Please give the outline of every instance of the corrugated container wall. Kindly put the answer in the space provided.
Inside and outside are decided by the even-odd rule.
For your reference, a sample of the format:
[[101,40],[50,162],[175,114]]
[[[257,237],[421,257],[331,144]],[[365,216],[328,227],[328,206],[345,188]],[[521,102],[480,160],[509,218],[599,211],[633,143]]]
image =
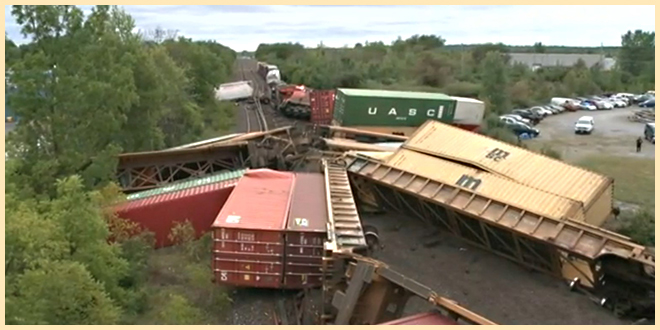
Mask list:
[[311,115],[310,120],[311,123],[321,125],[327,125],[331,124],[333,118],[333,114],[335,95],[335,90],[314,90],[310,92]]
[[121,218],[126,219],[139,224],[141,228],[151,231],[155,234],[157,248],[169,246],[173,244],[168,236],[175,225],[186,220],[190,221],[198,238],[209,230],[218,213],[226,201],[240,177],[244,174],[245,170],[226,172],[202,178],[174,184],[161,188],[144,191],[127,196],[128,201],[115,207],[116,214]]
[[[593,225],[601,224],[610,213],[612,209],[612,199],[595,203],[601,196],[602,192],[612,188],[613,182],[611,178],[498,140],[480,134],[469,132],[435,121],[428,121],[403,144],[402,148],[416,151],[443,158],[470,164],[518,183],[580,202],[587,217],[584,221]],[[599,207],[598,211],[591,211],[595,207]]]
[[250,170],[243,176],[213,223],[213,255],[212,266],[216,283],[240,287],[253,287],[278,288],[282,286],[284,270],[283,260],[284,256],[285,232],[294,180],[294,174],[265,169]]
[[405,149],[400,149],[390,158],[385,163],[406,171],[439,181],[452,186],[456,187],[463,177],[469,177],[476,183],[472,190],[485,197],[494,199],[520,208],[535,213],[558,219],[564,217],[572,217],[583,221],[584,217],[579,204],[573,200],[538,190],[490,173],[432,156]]
[[334,110],[334,118],[340,125],[349,127],[358,126],[399,126],[414,127],[423,124],[428,118],[450,123],[454,122],[454,113],[457,102],[445,94],[433,93],[409,92],[353,89],[337,89]]
[[285,273],[284,285],[289,288],[319,287],[322,283],[322,258],[325,241],[327,237],[326,226],[328,219],[327,205],[325,198],[325,179],[322,173],[296,173],[296,176],[287,226],[286,242]]

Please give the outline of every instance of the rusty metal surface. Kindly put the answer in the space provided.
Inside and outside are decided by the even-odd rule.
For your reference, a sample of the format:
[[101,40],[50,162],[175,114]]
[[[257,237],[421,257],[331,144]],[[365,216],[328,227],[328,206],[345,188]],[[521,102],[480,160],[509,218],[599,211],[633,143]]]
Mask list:
[[131,192],[160,187],[173,182],[200,177],[226,170],[234,170],[245,167],[249,154],[245,142],[218,147],[195,149],[182,149],[178,150],[123,154],[119,156],[119,164],[117,168],[117,179],[124,192]]
[[[386,164],[408,172],[430,178],[445,185],[445,189],[439,191],[438,196],[450,196],[456,188],[462,186],[485,197],[496,199],[521,209],[556,218],[570,218],[580,220],[584,220],[584,210],[581,209],[581,205],[576,201],[526,186],[517,182],[506,179],[500,176],[425,154],[405,149],[401,149],[386,161]],[[482,216],[496,217],[500,210],[492,208],[485,211]],[[466,193],[458,195],[454,203],[466,203],[465,198],[470,195]],[[431,193],[434,191],[422,191],[421,193]],[[408,179],[409,175],[405,175],[402,180]],[[434,189],[434,186],[429,186],[428,189]]]
[[613,180],[605,176],[525,149],[499,141],[483,135],[466,131],[435,121],[428,121],[404,143],[403,148],[409,149],[474,165],[491,172],[532,187],[579,201],[587,208],[600,194],[607,186],[613,184]]

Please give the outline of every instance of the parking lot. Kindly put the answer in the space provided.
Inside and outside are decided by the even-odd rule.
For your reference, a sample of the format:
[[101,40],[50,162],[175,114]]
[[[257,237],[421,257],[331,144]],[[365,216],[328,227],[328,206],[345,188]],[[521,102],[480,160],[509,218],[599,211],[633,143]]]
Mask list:
[[[577,162],[593,154],[627,157],[639,157],[655,159],[655,146],[645,140],[640,153],[636,153],[635,146],[635,140],[639,137],[643,137],[645,123],[630,122],[627,118],[632,112],[641,109],[635,106],[610,110],[588,111],[566,112],[548,117],[536,126],[541,132],[540,136],[527,144],[535,148],[539,148],[543,146],[549,146],[562,154],[562,158],[569,162]],[[574,130],[575,123],[580,116],[590,116],[594,118],[595,127],[592,135],[575,135]]]
[[[636,152],[636,138],[643,137],[645,124],[628,120],[628,115],[641,108],[634,106],[610,110],[566,112],[548,117],[536,126],[541,132],[538,138],[527,142],[531,149],[538,150],[544,147],[549,147],[560,153],[563,160],[609,176],[615,180],[614,191],[615,202],[623,212],[635,210],[641,207],[647,208],[653,211],[655,207],[655,146],[648,141],[644,140],[641,152]],[[594,120],[594,132],[590,135],[578,135],[574,133],[574,124],[580,116],[592,116]],[[616,223],[609,223],[605,225],[613,230]]]

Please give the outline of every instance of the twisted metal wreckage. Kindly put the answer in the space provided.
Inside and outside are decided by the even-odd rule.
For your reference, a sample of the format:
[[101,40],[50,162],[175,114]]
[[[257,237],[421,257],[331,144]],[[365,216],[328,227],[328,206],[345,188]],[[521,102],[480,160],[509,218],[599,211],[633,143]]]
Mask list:
[[[469,243],[516,262],[527,268],[550,274],[569,283],[569,288],[585,294],[592,300],[622,317],[654,319],[655,262],[653,253],[623,236],[583,223],[551,218],[482,195],[460,184],[450,185],[384,163],[369,153],[396,151],[388,145],[406,142],[406,137],[331,126],[298,124],[262,132],[249,133],[204,141],[166,150],[119,155],[117,178],[125,192],[131,192],[154,188],[176,181],[239,168],[265,168],[295,171],[323,171],[326,178],[326,197],[329,211],[328,238],[323,265],[324,274],[321,324],[377,324],[401,317],[403,308],[410,297],[421,297],[449,316],[468,324],[494,324],[488,320],[437,294],[423,285],[391,269],[385,264],[367,256],[372,246],[377,246],[377,231],[362,227],[354,197],[362,204],[379,209],[411,214],[432,225],[441,227]],[[299,314],[296,323],[304,322]]]

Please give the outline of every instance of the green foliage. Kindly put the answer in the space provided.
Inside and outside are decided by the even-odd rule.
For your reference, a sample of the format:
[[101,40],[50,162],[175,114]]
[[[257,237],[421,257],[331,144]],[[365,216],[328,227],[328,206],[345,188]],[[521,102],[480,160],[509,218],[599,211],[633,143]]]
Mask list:
[[483,98],[488,100],[490,107],[490,111],[497,114],[505,113],[509,108],[509,99],[506,92],[507,80],[507,70],[505,61],[500,52],[491,51],[486,54],[481,67],[481,74],[483,82],[483,91],[482,89]]
[[[6,37],[5,65],[12,70],[8,78],[14,87],[7,101],[21,121],[5,142],[10,159],[6,161],[6,177],[5,314],[7,324],[106,324],[131,323],[163,302],[149,299],[158,291],[150,287],[150,259],[153,253],[154,238],[152,233],[142,231],[135,224],[117,217],[110,208],[125,199],[114,182],[117,153],[164,148],[224,133],[233,123],[233,105],[216,102],[213,87],[230,80],[236,55],[231,49],[211,41],[191,41],[156,30],[151,41],[133,32],[134,23],[131,17],[115,6],[95,6],[87,17],[77,6],[12,6],[12,12],[24,35],[34,41],[18,47]],[[212,273],[201,249],[210,249],[210,240],[187,242],[190,252],[196,259],[184,258],[177,264],[191,271],[185,277],[201,288],[204,281],[208,286]],[[184,294],[195,310],[204,311],[203,302],[219,307],[228,301],[226,294],[214,288],[199,296],[200,302]],[[186,317],[195,317],[192,323],[206,322],[209,316],[203,311],[201,317],[185,307],[180,298],[176,298],[163,315],[177,310]],[[197,260],[203,260],[206,270]]]
[[[80,175],[87,188],[98,188],[113,180],[117,153],[159,149],[179,145],[226,132],[233,123],[233,106],[215,101],[213,87],[230,80],[235,53],[226,47],[211,41],[194,42],[185,38],[171,39],[171,35],[161,31],[152,32],[154,39],[146,40],[144,35],[133,34],[134,23],[131,17],[115,6],[95,6],[87,18],[77,6],[12,6],[12,13],[25,35],[33,40],[29,46],[18,48],[19,56],[6,51],[6,64],[12,66],[11,82],[17,88],[7,101],[22,123],[7,140],[7,151],[17,160],[11,177],[16,185],[27,186],[35,195],[54,196],[54,179],[74,174]],[[6,46],[14,51],[13,43],[6,38]]]
[[620,220],[621,224],[617,231],[622,234],[630,237],[635,241],[646,246],[655,246],[655,216],[652,210],[642,209],[631,213],[625,213],[621,215]]
[[62,261],[46,262],[42,268],[30,270],[18,276],[17,283],[6,291],[6,305],[11,307],[5,312],[6,324],[65,324],[69,325],[80,324],[115,324],[119,319],[121,311],[104,291],[102,284],[96,281],[83,264],[73,261]]
[[557,160],[562,160],[562,157],[561,152],[558,151],[549,146],[546,145],[541,148],[540,152],[544,155]]

